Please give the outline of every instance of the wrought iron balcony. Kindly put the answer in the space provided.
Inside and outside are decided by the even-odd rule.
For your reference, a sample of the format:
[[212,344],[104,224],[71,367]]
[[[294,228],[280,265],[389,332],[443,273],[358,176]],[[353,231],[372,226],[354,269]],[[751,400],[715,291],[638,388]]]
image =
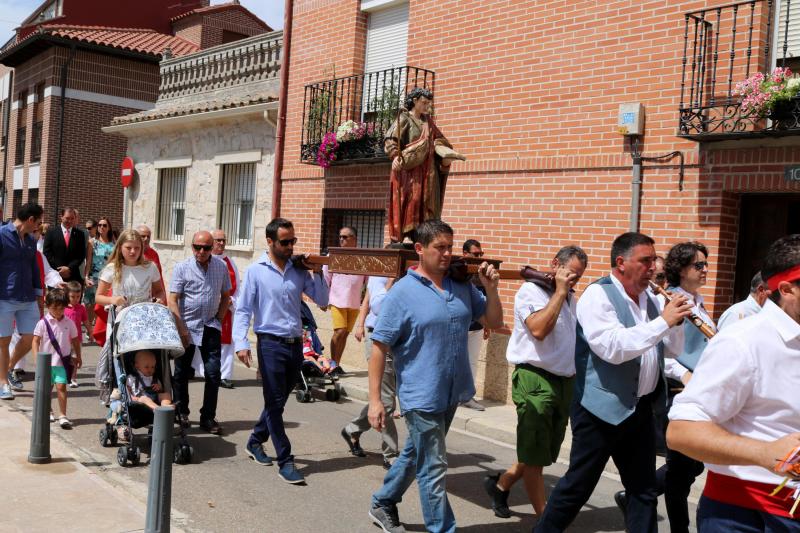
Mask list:
[[358,132],[355,137],[338,143],[334,165],[375,162],[382,162],[387,160],[383,147],[384,136],[401,109],[409,91],[418,87],[433,90],[436,74],[429,70],[408,66],[384,70],[313,83],[305,86],[304,107],[300,159],[302,163],[316,164],[319,149],[325,134],[334,133],[347,121],[352,121]]
[[709,141],[800,134],[800,99],[796,98],[784,103],[767,116],[743,109],[741,95],[736,94],[736,84],[758,72],[769,74],[773,66],[785,66],[791,61],[789,48],[791,19],[800,17],[800,1],[782,0],[776,24],[775,15],[776,0],[748,0],[686,13],[685,18],[678,136],[699,141]]
[[214,47],[182,57],[163,60],[160,64],[160,77],[159,102],[178,99],[189,100],[207,98],[209,93],[214,93],[215,98],[223,96],[229,89],[234,90],[243,85],[262,83],[275,80],[276,85],[279,76],[282,42],[282,31],[277,31],[248,38]]

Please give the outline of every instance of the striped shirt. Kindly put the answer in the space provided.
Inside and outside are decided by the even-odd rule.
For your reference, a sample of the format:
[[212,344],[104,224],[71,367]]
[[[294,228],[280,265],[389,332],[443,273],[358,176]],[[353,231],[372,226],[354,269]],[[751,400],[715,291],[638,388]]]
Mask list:
[[213,256],[209,260],[207,269],[203,269],[194,257],[189,258],[177,264],[174,269],[170,285],[170,292],[180,295],[179,304],[180,313],[192,338],[192,343],[198,346],[202,344],[203,331],[205,326],[221,330],[221,324],[216,316],[219,309],[222,293],[230,291],[231,283],[227,267],[223,261]]

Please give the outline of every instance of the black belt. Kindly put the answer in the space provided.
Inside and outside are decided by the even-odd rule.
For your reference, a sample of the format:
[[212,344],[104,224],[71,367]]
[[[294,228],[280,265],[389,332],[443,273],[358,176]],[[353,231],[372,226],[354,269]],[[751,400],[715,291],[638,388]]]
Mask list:
[[257,337],[260,339],[263,337],[273,341],[289,345],[303,342],[302,341],[302,337],[284,337],[275,335],[268,333],[257,333]]

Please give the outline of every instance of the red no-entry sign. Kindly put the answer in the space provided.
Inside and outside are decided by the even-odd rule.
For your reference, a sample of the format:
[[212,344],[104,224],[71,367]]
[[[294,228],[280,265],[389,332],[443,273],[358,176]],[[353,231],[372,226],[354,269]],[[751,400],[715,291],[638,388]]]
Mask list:
[[121,167],[121,183],[124,189],[130,186],[133,180],[134,168],[134,163],[131,157],[124,157]]

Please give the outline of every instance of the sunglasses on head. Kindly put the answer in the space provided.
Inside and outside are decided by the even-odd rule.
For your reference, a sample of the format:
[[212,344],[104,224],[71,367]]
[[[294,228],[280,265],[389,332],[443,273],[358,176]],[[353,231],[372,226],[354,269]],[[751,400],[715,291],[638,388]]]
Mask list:
[[705,267],[706,269],[709,265],[708,261],[697,261],[699,262],[694,262],[692,266],[693,266],[695,270],[702,271]]
[[285,247],[296,244],[298,239],[295,237],[296,238],[287,239],[283,239],[275,241],[276,242],[280,244],[281,246]]
[[207,252],[211,250],[213,246],[211,245],[206,245],[192,244],[193,249],[196,251],[200,251],[202,250]]

